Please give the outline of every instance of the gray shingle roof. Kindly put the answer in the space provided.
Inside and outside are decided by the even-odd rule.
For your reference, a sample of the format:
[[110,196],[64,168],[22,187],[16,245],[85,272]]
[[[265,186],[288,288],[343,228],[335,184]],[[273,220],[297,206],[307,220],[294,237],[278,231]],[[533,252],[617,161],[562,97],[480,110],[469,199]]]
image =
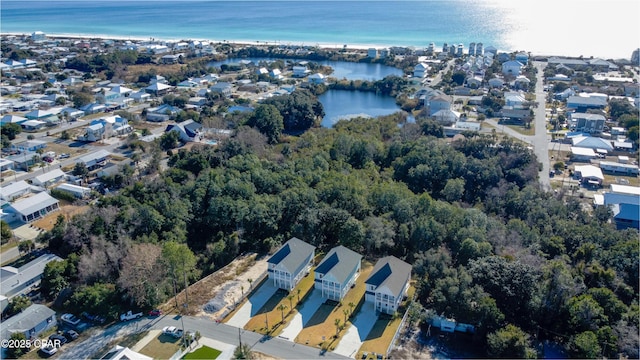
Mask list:
[[325,276],[330,275],[343,285],[348,277],[358,265],[362,259],[361,255],[341,245],[332,249],[322,260],[315,270],[316,273],[324,274]]
[[406,282],[409,278],[411,273],[411,265],[393,256],[388,256],[378,260],[368,279],[364,282],[367,284],[377,286],[375,287],[386,286],[396,297],[400,296]]
[[37,325],[56,314],[54,311],[44,305],[36,304],[32,304],[22,312],[9,318],[0,325],[1,329],[1,336],[3,339],[7,339],[15,332],[25,332],[32,329]]
[[24,199],[12,204],[13,209],[22,215],[26,216],[40,210],[52,205],[58,203],[58,200],[52,197],[45,192],[42,192]]
[[307,258],[315,251],[315,247],[297,238],[294,237],[289,240],[273,255],[268,260],[268,262],[276,265],[280,264],[290,273],[295,275],[304,264]]

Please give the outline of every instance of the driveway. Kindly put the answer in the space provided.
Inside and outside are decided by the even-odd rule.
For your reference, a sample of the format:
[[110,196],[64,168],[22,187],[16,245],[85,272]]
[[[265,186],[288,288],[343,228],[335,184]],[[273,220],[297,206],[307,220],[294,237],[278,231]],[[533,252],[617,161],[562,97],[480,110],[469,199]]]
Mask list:
[[312,292],[307,299],[301,306],[298,311],[294,316],[287,327],[283,329],[283,331],[279,337],[293,342],[298,334],[309,321],[325,300],[322,296],[321,290],[313,289]]
[[250,319],[257,314],[257,313],[269,300],[276,292],[278,288],[276,288],[268,279],[255,291],[233,316],[232,318],[227,321],[227,325],[243,328]]
[[373,304],[369,302],[365,302],[353,322],[344,335],[337,346],[334,351],[337,354],[349,357],[353,357],[366,339],[369,333],[373,328],[377,320],[375,309]]

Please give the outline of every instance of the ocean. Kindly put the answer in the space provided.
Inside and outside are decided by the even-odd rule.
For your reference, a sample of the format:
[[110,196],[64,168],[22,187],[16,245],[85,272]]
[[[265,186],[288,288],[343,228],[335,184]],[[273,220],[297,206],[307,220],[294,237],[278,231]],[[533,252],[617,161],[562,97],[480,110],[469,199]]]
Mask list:
[[54,35],[67,34],[126,38],[187,39],[205,39],[215,41],[318,45],[342,47],[344,45],[358,47],[406,46],[425,47],[433,41],[440,50],[443,43],[454,44],[462,43],[466,47],[472,42],[482,42],[485,47],[491,45],[503,51],[525,50],[534,54],[616,58],[629,58],[634,49],[640,47],[640,2],[626,0],[596,1],[558,0],[527,1],[501,0],[478,1],[474,0],[347,1],[241,1],[156,1],[146,0],[130,1],[116,0],[88,1],[72,0],[62,1],[2,0],[0,12],[0,33],[28,33],[39,31]]

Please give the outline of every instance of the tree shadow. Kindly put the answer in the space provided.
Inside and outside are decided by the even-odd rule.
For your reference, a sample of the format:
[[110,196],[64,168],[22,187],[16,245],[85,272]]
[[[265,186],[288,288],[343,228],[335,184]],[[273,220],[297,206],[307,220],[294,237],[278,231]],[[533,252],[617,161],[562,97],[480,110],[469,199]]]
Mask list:
[[251,315],[254,316],[262,314],[273,311],[281,301],[281,300],[285,298],[287,294],[287,291],[280,289],[278,289],[275,294],[271,296],[267,302],[254,314]]

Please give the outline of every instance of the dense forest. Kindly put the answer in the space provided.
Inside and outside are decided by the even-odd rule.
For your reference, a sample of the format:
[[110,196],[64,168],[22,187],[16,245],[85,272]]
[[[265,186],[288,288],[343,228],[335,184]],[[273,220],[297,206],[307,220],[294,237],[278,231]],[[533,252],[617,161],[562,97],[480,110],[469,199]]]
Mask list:
[[[235,136],[217,148],[195,145],[190,152],[183,149],[171,152],[168,171],[140,179],[128,179],[117,193],[103,197],[90,211],[67,222],[61,217],[53,230],[41,238],[66,261],[47,266],[42,292],[66,308],[117,315],[117,302],[148,309],[170,298],[175,288],[183,288],[182,270],[189,272],[189,282],[218,269],[243,252],[268,253],[294,235],[325,251],[341,243],[373,260],[390,253],[412,263],[419,304],[435,313],[476,325],[475,343],[487,349],[487,357],[535,357],[535,343],[549,339],[565,346],[570,356],[582,358],[629,356],[638,359],[638,321],[639,248],[637,231],[617,231],[608,221],[610,214],[606,209],[592,209],[573,199],[539,190],[537,179],[539,165],[531,150],[515,140],[488,135],[467,136],[453,141],[433,136],[433,124],[408,124],[400,114],[377,119],[357,119],[339,122],[333,129],[313,128],[298,136],[271,133],[269,138],[250,127],[240,127]],[[276,112],[273,107],[264,109],[264,116]]]

